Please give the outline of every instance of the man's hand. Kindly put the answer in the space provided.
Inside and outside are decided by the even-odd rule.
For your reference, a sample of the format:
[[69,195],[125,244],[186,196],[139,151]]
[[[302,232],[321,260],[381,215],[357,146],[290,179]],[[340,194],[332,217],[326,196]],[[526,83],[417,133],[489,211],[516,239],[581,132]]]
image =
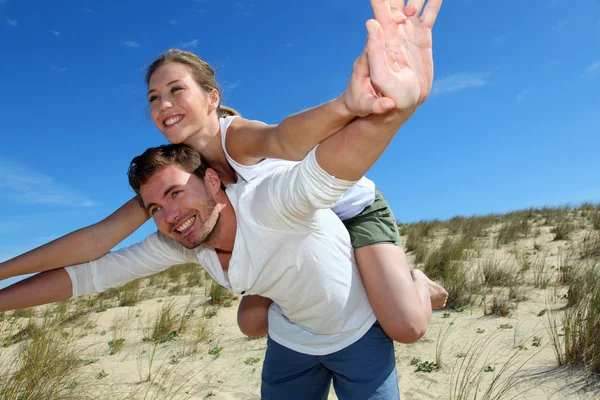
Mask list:
[[405,7],[404,0],[384,0],[370,0],[376,20],[367,21],[368,38],[365,50],[354,64],[354,69],[347,88],[342,97],[350,112],[358,116],[365,116],[371,114],[381,114],[389,111],[395,107],[412,113],[429,95],[433,81],[432,29],[443,0],[430,0],[423,9],[424,0],[415,0]]

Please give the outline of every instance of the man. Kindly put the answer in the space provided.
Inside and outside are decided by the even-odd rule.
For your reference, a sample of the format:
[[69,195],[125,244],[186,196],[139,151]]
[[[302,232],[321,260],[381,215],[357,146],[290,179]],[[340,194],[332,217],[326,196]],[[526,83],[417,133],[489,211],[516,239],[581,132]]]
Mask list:
[[[398,108],[386,116],[370,116],[357,120],[313,150],[306,159],[296,166],[275,172],[261,179],[230,186],[225,193],[216,173],[205,165],[197,153],[187,147],[175,145],[152,149],[135,159],[130,170],[130,183],[139,193],[163,236],[157,235],[151,239],[163,258],[152,262],[174,264],[193,260],[204,265],[218,282],[229,285],[241,295],[258,294],[275,300],[269,312],[269,343],[263,371],[263,398],[325,398],[332,378],[339,398],[399,398],[392,342],[377,324],[359,275],[346,229],[329,208],[369,169],[385,149],[396,132],[427,96],[431,87],[431,73],[422,81],[414,78],[414,66],[399,53],[385,49],[382,30],[375,21],[369,21],[368,53],[388,53],[392,74],[386,66],[367,63],[367,53],[363,54],[356,64],[383,94],[394,99]],[[415,272],[412,293],[406,304],[420,307],[429,302],[426,280]],[[417,330],[424,333],[428,315],[416,317]],[[207,246],[215,250],[201,260],[195,249]],[[123,250],[113,257],[126,257],[136,250]],[[74,279],[73,290],[86,281]],[[431,18],[426,9],[424,20]],[[167,240],[165,235],[180,244]]]

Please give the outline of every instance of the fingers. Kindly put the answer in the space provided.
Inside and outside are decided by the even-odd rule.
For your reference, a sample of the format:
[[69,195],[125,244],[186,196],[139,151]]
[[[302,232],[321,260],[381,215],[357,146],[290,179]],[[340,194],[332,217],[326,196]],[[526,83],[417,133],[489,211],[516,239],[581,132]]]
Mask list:
[[407,18],[403,11],[400,10],[395,8],[391,8],[392,17],[393,21],[397,24],[402,24],[406,22]]
[[371,105],[371,114],[382,114],[386,113],[395,108],[395,102],[393,99],[385,97],[380,97],[375,99]]
[[366,50],[369,67],[372,79],[376,81],[378,77],[384,77],[388,71],[389,64],[388,63],[388,55],[386,51],[385,41],[382,28],[378,21],[372,19],[367,21],[366,25],[368,33],[368,37],[367,41]]
[[422,20],[425,25],[431,28],[434,24],[442,4],[443,0],[429,0],[425,8],[422,16]]
[[382,25],[386,26],[392,23],[393,21],[391,10],[388,3],[388,0],[370,0],[371,5],[374,15],[375,19]]
[[370,74],[369,64],[366,52],[366,47],[365,49],[358,58],[355,62],[353,68],[353,74],[358,78],[364,77],[368,77]]
[[405,7],[405,11],[406,15],[410,17],[414,15],[419,16],[423,8],[425,0],[409,0],[409,4]]
[[404,14],[405,6],[405,0],[389,0],[389,5],[392,10],[395,9]]

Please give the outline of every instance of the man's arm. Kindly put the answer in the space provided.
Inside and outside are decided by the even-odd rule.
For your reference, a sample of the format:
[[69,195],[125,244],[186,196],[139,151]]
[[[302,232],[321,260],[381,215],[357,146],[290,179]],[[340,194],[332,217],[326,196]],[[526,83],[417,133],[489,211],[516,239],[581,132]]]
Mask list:
[[6,288],[0,290],[0,312],[4,312],[65,300],[71,298],[72,290],[71,280],[64,268],[60,268],[38,274],[18,282]]
[[133,280],[166,270],[171,266],[184,263],[197,262],[195,251],[186,249],[182,246],[158,233],[154,233],[141,242],[108,254],[94,261],[73,266],[45,272],[16,283],[0,291],[0,312],[58,301],[84,294],[103,291],[113,287],[121,286]]
[[[356,120],[335,135],[328,138],[317,148],[316,157],[318,164],[328,173],[340,179],[352,181],[361,178],[381,155],[396,133],[430,94],[433,81],[433,66],[431,29],[443,0],[430,0],[420,16],[413,6],[407,7],[406,12],[413,15],[395,26],[397,35],[383,32],[381,25],[375,20],[368,20],[367,25],[368,37],[365,50],[356,62],[354,74],[361,76],[369,76],[374,87],[384,95],[395,100],[396,110],[386,115],[372,115]],[[372,6],[378,21],[392,20],[392,11],[389,7],[387,0],[371,0]]]

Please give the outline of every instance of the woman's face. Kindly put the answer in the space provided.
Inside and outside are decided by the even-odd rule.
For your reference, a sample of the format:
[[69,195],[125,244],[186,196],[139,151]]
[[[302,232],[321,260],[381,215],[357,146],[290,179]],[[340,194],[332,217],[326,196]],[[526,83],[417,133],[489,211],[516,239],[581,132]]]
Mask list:
[[181,143],[193,135],[203,133],[209,119],[209,115],[214,112],[218,104],[218,95],[216,90],[211,93],[206,93],[195,81],[187,66],[177,63],[165,63],[154,72],[149,81],[148,99],[150,103],[150,112],[152,120],[164,136],[172,143]]

